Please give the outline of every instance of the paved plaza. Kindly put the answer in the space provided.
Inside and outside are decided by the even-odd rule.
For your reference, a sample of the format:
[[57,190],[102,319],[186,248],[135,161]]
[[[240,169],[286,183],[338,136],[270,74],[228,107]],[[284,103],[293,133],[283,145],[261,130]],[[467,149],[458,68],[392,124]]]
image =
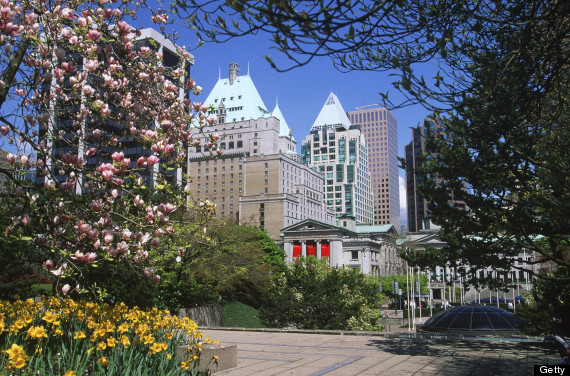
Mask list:
[[353,335],[276,332],[237,331],[204,329],[206,336],[220,341],[222,344],[237,344],[237,368],[219,372],[215,376],[278,375],[313,376],[384,375],[396,376],[403,375],[480,375],[484,376],[501,375],[534,375],[534,364],[556,364],[560,359],[559,352],[533,343],[492,340],[470,340],[438,338],[398,338],[398,334],[388,335]]

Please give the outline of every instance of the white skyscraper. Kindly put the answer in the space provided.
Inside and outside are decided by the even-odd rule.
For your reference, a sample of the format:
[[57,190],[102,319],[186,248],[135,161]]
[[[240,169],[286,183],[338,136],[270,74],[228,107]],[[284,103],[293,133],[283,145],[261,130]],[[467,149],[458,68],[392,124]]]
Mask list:
[[337,216],[344,214],[353,215],[358,223],[373,224],[373,199],[371,191],[370,174],[368,168],[368,153],[365,139],[358,126],[352,126],[337,96],[331,92],[315,121],[309,134],[302,143],[302,162],[323,174],[325,179],[326,201],[328,208],[334,211]]

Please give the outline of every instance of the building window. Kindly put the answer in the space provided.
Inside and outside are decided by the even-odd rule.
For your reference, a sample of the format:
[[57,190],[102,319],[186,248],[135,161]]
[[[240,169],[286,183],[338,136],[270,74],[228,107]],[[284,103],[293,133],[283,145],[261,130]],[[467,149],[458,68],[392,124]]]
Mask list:
[[358,251],[351,251],[351,260],[358,260]]

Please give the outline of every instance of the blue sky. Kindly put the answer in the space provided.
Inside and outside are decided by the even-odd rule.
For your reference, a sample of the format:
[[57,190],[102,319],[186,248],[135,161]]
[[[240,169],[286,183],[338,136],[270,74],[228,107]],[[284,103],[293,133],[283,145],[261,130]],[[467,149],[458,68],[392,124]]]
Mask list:
[[[286,59],[276,50],[271,48],[268,35],[238,38],[222,44],[207,44],[193,51],[195,63],[191,70],[191,74],[197,84],[203,87],[204,91],[196,100],[203,101],[218,79],[221,69],[221,78],[228,78],[228,66],[232,61],[240,66],[240,75],[247,74],[249,64],[249,72],[268,110],[273,110],[276,100],[298,143],[299,152],[301,142],[308,133],[321,108],[324,104],[331,90],[337,95],[346,111],[350,111],[359,106],[375,104],[381,101],[379,93],[388,91],[395,99],[402,98],[391,83],[394,79],[389,73],[371,72],[354,72],[342,73],[336,70],[328,57],[316,58],[307,65],[288,72],[280,73],[271,68],[262,56],[269,55],[278,63]],[[392,110],[398,121],[398,156],[404,156],[404,146],[411,141],[411,128],[419,125],[428,113],[423,107],[418,105]],[[400,169],[400,196],[401,206],[405,208],[405,201],[403,181],[404,172]],[[188,45],[196,42],[191,38],[179,40],[181,44]]]

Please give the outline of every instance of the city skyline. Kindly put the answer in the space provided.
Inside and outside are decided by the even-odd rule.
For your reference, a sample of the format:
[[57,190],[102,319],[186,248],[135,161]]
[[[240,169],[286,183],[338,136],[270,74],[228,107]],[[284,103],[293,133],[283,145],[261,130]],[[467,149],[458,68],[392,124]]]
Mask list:
[[[379,93],[388,91],[392,94],[398,94],[391,84],[393,80],[388,73],[370,72],[357,72],[341,73],[334,68],[329,58],[317,58],[308,65],[288,72],[280,73],[270,67],[262,56],[269,54],[278,62],[282,61],[279,56],[274,56],[269,44],[263,36],[250,36],[219,44],[206,44],[202,47],[192,51],[195,57],[195,63],[191,71],[191,77],[204,89],[203,94],[192,100],[205,101],[207,95],[220,77],[227,77],[227,66],[234,61],[240,68],[240,75],[250,75],[254,81],[266,106],[272,110],[277,102],[286,121],[298,143],[297,152],[300,153],[300,142],[308,133],[322,106],[322,101],[332,92],[337,95],[347,112],[356,110],[357,107],[379,103],[381,99]],[[409,143],[412,137],[412,127],[423,124],[423,119],[429,114],[423,107],[416,105],[398,109],[391,110],[398,122],[398,156],[403,158],[405,145]],[[399,168],[399,182],[401,223],[405,225],[405,172]],[[399,100],[405,99],[400,95],[394,95]]]

